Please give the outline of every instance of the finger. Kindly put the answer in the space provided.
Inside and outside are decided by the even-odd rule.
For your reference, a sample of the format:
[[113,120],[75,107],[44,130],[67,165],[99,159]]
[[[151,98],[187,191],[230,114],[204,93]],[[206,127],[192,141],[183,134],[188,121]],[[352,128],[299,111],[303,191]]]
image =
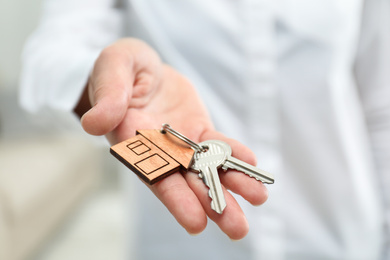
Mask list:
[[262,182],[248,176],[240,172],[234,170],[230,170],[225,173],[221,173],[220,176],[221,183],[228,189],[235,193],[240,195],[246,200],[252,204],[257,206],[263,204],[267,200],[268,196],[268,190]]
[[249,230],[248,222],[243,212],[237,202],[231,194],[223,187],[224,196],[226,201],[227,206],[221,215],[211,209],[211,199],[208,194],[209,188],[205,186],[201,179],[194,173],[189,172],[185,174],[187,182],[198,198],[202,205],[204,210],[211,220],[213,220],[220,228],[220,229],[232,239],[236,240],[241,239],[246,236]]
[[[221,183],[228,189],[235,193],[240,195],[249,202],[254,205],[261,205],[267,200],[268,196],[268,191],[265,185],[261,182],[241,172],[233,170],[229,170],[225,173],[221,173],[220,176]],[[232,155],[236,158],[252,165],[256,165],[256,158],[253,152],[247,147],[242,144],[236,140],[230,139],[217,132],[212,131],[205,133],[201,138],[205,140],[210,139],[218,139],[224,141],[230,145],[232,149]]]
[[148,96],[157,84],[154,78],[158,79],[160,75],[158,68],[161,64],[159,57],[148,45],[136,40],[126,39],[117,42],[103,50],[96,62],[88,83],[90,101],[93,107],[83,116],[81,121],[84,129],[89,133],[95,135],[103,135],[115,129],[123,119],[133,99],[135,104],[141,105],[139,100],[148,100],[142,96]]
[[180,173],[175,173],[151,186],[149,186],[153,192],[167,208],[175,218],[179,224],[183,226],[189,234],[197,234],[203,231],[207,224],[207,219],[206,214],[199,200],[192,190],[191,190],[186,181]]
[[127,58],[120,54],[118,46],[113,45],[104,50],[99,57],[96,62],[89,81],[89,97],[93,107],[82,117],[81,121],[82,125],[86,132],[95,135],[102,135],[111,131],[121,122],[126,112],[128,105],[129,96],[131,96],[131,85],[133,81],[130,71],[131,66],[130,62]]

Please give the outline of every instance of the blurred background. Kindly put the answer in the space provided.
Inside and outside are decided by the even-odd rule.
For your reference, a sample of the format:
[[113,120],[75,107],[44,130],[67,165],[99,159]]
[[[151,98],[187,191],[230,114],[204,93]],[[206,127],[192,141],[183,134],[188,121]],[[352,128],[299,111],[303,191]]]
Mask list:
[[54,128],[42,117],[25,113],[18,105],[18,81],[21,65],[20,57],[24,42],[38,23],[42,0],[0,0],[0,260],[16,260],[33,259],[37,260],[88,259],[124,259],[125,224],[129,219],[125,217],[123,196],[119,183],[118,162],[108,153],[108,145],[97,144],[96,140],[79,131],[66,132]]

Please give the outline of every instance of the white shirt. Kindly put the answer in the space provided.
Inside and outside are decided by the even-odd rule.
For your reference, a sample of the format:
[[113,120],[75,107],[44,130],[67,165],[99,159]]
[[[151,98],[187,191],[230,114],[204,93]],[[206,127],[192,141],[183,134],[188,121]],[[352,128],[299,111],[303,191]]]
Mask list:
[[184,1],[162,0],[138,0],[116,3],[112,0],[47,0],[40,26],[27,44],[24,54],[21,100],[23,105],[32,111],[41,111],[48,107],[67,118],[78,99],[94,61],[102,48],[121,37],[128,36],[141,38],[153,46],[167,62],[189,78],[197,88],[211,113],[217,129],[243,142],[256,152],[260,167],[273,173],[277,179],[270,188],[269,200],[260,208],[241,203],[249,218],[250,234],[240,242],[231,242],[211,222],[204,234],[196,237],[189,237],[151,194],[139,184],[138,226],[140,231],[137,235],[138,259],[387,259],[389,242],[390,176],[390,4],[388,0],[353,1],[273,0],[190,0]]

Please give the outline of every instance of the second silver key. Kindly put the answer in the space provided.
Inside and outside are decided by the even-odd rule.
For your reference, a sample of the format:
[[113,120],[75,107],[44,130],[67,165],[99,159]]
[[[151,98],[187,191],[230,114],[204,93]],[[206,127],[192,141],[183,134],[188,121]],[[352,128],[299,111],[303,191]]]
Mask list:
[[231,148],[227,143],[220,141],[216,141],[220,146],[224,147],[227,156],[225,161],[222,166],[222,169],[225,171],[229,169],[233,169],[244,173],[249,176],[254,178],[259,181],[264,182],[262,183],[272,184],[274,183],[274,179],[273,174],[270,173],[266,171],[260,169],[256,167],[238,159],[232,156],[231,157],[232,152]]

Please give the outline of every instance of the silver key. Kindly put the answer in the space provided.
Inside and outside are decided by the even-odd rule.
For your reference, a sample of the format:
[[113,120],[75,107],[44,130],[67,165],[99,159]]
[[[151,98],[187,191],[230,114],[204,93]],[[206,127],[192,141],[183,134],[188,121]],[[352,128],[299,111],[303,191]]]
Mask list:
[[194,156],[194,161],[190,169],[199,173],[199,177],[204,181],[205,185],[209,187],[209,195],[211,199],[211,208],[218,213],[221,214],[226,206],[226,202],[224,197],[223,192],[218,173],[218,169],[223,165],[227,158],[227,154],[224,147],[220,145],[217,141],[206,141],[199,144],[202,147],[206,148],[206,151],[202,152],[196,152]]
[[274,183],[274,179],[273,174],[270,173],[260,169],[247,163],[236,158],[231,156],[232,152],[231,148],[227,143],[220,141],[216,141],[220,144],[219,145],[223,146],[226,153],[226,159],[222,166],[222,170],[226,171],[229,169],[233,169],[242,172],[247,175],[254,178],[259,181],[264,182],[262,183],[272,184]]

